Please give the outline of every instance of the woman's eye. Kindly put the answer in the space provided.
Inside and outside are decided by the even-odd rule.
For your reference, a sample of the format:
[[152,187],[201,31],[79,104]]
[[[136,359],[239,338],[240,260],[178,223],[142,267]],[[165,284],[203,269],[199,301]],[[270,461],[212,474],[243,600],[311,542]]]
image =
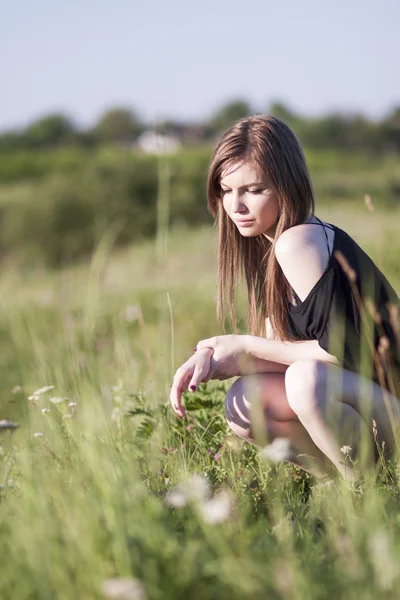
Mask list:
[[265,190],[261,189],[257,189],[255,190],[250,190],[249,189],[250,193],[255,194],[259,194],[263,192]]
[[222,195],[226,194],[230,192],[230,190],[225,190],[221,188],[221,191]]

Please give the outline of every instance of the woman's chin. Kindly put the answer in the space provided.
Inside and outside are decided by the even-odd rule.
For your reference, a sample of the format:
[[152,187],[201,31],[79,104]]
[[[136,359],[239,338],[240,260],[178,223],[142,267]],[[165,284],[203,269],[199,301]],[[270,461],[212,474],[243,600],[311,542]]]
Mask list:
[[255,225],[244,227],[240,227],[239,225],[238,229],[239,233],[244,237],[254,237],[259,235],[263,232],[258,229],[260,229],[255,223]]

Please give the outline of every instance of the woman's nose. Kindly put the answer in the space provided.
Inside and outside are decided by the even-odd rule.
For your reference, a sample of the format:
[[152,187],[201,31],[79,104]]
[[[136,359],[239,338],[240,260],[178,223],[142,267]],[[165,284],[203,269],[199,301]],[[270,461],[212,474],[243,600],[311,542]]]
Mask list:
[[243,197],[237,192],[233,192],[232,195],[232,208],[233,212],[243,212],[247,208],[244,203],[243,201]]

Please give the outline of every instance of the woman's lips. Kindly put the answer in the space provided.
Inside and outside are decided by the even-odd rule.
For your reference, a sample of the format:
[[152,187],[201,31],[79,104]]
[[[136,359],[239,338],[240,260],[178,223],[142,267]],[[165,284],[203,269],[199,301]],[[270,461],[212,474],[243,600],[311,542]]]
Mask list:
[[241,219],[235,221],[238,226],[244,227],[252,225],[254,223],[254,219]]

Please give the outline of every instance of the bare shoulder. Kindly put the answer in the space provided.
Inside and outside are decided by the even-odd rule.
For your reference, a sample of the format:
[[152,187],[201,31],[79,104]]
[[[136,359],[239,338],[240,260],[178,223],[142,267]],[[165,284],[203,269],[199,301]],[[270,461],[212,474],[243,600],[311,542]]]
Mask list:
[[326,269],[329,259],[333,244],[334,232],[327,228],[325,230],[328,237],[328,243],[322,225],[314,224],[303,224],[290,228],[281,234],[275,244],[275,255],[286,278],[301,300],[304,300]]

